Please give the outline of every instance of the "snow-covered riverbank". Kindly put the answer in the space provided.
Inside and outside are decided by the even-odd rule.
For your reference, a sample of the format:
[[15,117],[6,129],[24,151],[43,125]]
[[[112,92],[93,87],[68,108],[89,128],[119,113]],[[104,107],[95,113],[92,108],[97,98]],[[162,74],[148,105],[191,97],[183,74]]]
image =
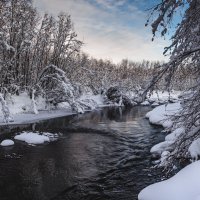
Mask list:
[[200,161],[198,161],[193,163],[181,170],[181,171],[171,178],[165,181],[148,186],[148,187],[141,191],[137,198],[140,200],[200,200],[200,189],[199,191],[200,185]]
[[153,92],[148,94],[145,101],[140,104],[143,106],[149,106],[151,105],[153,107],[160,106],[158,105],[164,104],[170,102],[177,102],[179,97],[179,94],[180,96],[182,92],[180,91],[171,91],[171,93],[170,93],[166,91],[153,91]]
[[[67,102],[60,103],[56,106],[50,106],[46,104],[44,99],[42,98],[37,98],[36,103],[38,112],[36,115],[33,111],[32,106],[32,102],[30,98],[27,94],[28,93],[23,93],[18,96],[15,95],[11,97],[11,98],[7,100],[7,104],[10,111],[12,117],[12,121],[8,123],[14,125],[20,124],[24,124],[31,123],[43,120],[48,119],[66,116],[67,116],[75,114],[77,113],[73,111],[70,106]],[[88,100],[88,99],[95,103],[94,104],[93,109],[104,106],[104,103],[103,96],[99,95],[95,95],[87,94],[80,97],[80,101]],[[3,114],[1,108],[0,111],[0,126],[9,124],[4,122],[4,119]]]
[[[160,182],[149,186],[142,190],[138,196],[139,200],[200,200],[200,190],[199,192],[200,184],[200,160],[189,165],[183,169],[177,174],[171,178],[165,181]],[[172,132],[166,136],[164,141],[156,145],[151,148],[151,153],[155,155],[160,156],[160,160],[156,161],[161,165],[165,165],[165,160],[170,153],[172,145],[180,135],[185,133],[185,129],[180,126],[176,128],[172,127],[173,123],[171,119],[173,115],[181,111],[181,106],[180,102],[166,105],[162,105],[155,108],[151,111],[146,114],[146,116],[152,124],[161,125]],[[195,140],[189,147],[188,152],[193,161],[197,160],[200,153],[200,144],[199,140]]]
[[[72,110],[70,105],[66,102],[60,103],[57,106],[47,105],[44,98],[38,96],[35,100],[35,105],[37,109],[36,115],[34,112],[33,103],[29,95],[25,92],[17,96],[17,95],[10,96],[10,98],[7,98],[6,101],[7,104],[12,117],[10,124],[15,125],[19,124],[32,123],[43,120],[48,119],[66,116],[76,114],[76,112]],[[84,102],[86,105],[89,104],[92,109],[85,110],[87,111],[100,107],[106,106],[104,100],[104,96],[100,95],[94,95],[91,93],[87,93],[79,97],[78,101]],[[169,100],[169,93],[165,91],[166,92],[157,91],[159,92],[154,92],[148,97],[146,101],[140,105],[150,105],[155,106],[163,103]],[[178,91],[173,91],[170,95],[170,100],[177,100],[178,96],[181,93]],[[0,126],[8,124],[4,122],[4,119],[1,107],[0,108]],[[129,99],[133,98],[135,94],[131,93],[127,95]],[[118,106],[116,103],[114,106]],[[113,104],[108,104],[111,105]]]

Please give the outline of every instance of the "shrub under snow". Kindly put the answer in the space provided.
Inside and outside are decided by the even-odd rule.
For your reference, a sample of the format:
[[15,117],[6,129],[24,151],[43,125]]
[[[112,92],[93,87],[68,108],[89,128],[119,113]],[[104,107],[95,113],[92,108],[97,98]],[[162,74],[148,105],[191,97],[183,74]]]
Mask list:
[[198,161],[193,163],[181,170],[181,171],[171,178],[165,181],[160,182],[149,186],[144,189],[139,193],[138,198],[140,200],[200,200],[200,189],[199,191],[200,185],[200,161]]

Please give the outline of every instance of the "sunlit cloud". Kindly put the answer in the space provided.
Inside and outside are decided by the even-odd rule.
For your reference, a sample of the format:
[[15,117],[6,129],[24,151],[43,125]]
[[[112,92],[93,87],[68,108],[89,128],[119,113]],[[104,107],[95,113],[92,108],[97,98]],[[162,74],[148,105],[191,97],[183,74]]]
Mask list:
[[162,54],[164,47],[168,45],[168,41],[158,38],[154,42],[150,41],[152,37],[150,28],[146,28],[144,27],[147,17],[147,13],[137,7],[137,4],[129,3],[129,0],[34,0],[35,6],[42,12],[48,12],[55,15],[62,11],[70,14],[74,23],[75,29],[78,34],[79,39],[84,42],[83,51],[96,58],[110,59],[116,62],[118,62],[125,58],[138,61],[145,59],[152,60],[167,60]]

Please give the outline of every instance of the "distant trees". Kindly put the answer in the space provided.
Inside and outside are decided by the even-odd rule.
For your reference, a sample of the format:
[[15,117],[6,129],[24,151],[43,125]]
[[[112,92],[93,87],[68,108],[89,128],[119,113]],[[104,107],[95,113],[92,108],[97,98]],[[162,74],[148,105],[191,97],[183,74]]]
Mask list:
[[67,74],[69,75],[68,77],[71,81],[77,83],[78,81],[82,85],[91,88],[95,94],[101,93],[105,93],[111,86],[118,86],[121,90],[128,91],[132,91],[134,92],[141,89],[145,86],[145,83],[149,81],[154,73],[155,69],[159,64],[160,67],[160,62],[152,62],[148,61],[136,62],[126,60],[122,60],[120,64],[115,64],[108,60],[106,60],[91,58],[87,55],[85,53],[81,53],[72,59],[72,67],[66,69]]

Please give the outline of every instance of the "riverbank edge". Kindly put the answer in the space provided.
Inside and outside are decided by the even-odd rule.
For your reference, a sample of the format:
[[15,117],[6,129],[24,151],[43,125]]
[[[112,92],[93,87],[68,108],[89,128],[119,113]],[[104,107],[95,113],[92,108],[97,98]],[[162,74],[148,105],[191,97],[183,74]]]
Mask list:
[[[72,111],[68,109],[54,109],[56,110],[44,111],[39,111],[39,113],[38,114],[30,113],[23,113],[15,114],[11,117],[13,117],[13,122],[6,123],[0,122],[0,127],[9,126],[22,125],[35,123],[40,122],[45,120],[54,119],[62,117],[64,117],[76,115],[83,115]],[[97,107],[94,109],[90,110],[86,110],[85,113],[88,112],[92,112],[92,111],[100,109],[106,107],[110,107],[115,106],[117,105],[108,104],[110,105],[101,105]]]
[[[199,155],[200,151],[197,147],[199,148],[199,140],[197,139],[191,144],[188,150],[192,159],[190,160],[194,162],[192,162],[185,167],[180,170],[180,171],[170,178],[166,180],[154,183],[142,189],[138,195],[138,200],[195,200],[200,200],[200,194],[199,190],[200,182],[199,174],[200,168],[200,161],[193,156],[193,152],[194,153]],[[181,127],[180,127],[173,130],[166,136],[164,141],[153,146],[150,151],[153,154],[158,154],[161,156],[159,166],[165,166],[165,158],[168,154],[168,146],[175,141],[177,137],[184,133],[185,130]],[[155,124],[163,126],[163,128],[170,128],[173,123],[165,123],[167,118],[164,120],[158,120],[159,117],[163,118],[164,114],[163,112],[161,116],[159,116],[159,112],[163,110],[158,108],[162,106],[158,106],[158,107],[147,113],[146,116],[151,124]],[[174,165],[174,170],[177,167]],[[168,122],[171,120],[168,118]],[[165,112],[166,114],[166,109]],[[193,148],[192,146],[193,143]]]

